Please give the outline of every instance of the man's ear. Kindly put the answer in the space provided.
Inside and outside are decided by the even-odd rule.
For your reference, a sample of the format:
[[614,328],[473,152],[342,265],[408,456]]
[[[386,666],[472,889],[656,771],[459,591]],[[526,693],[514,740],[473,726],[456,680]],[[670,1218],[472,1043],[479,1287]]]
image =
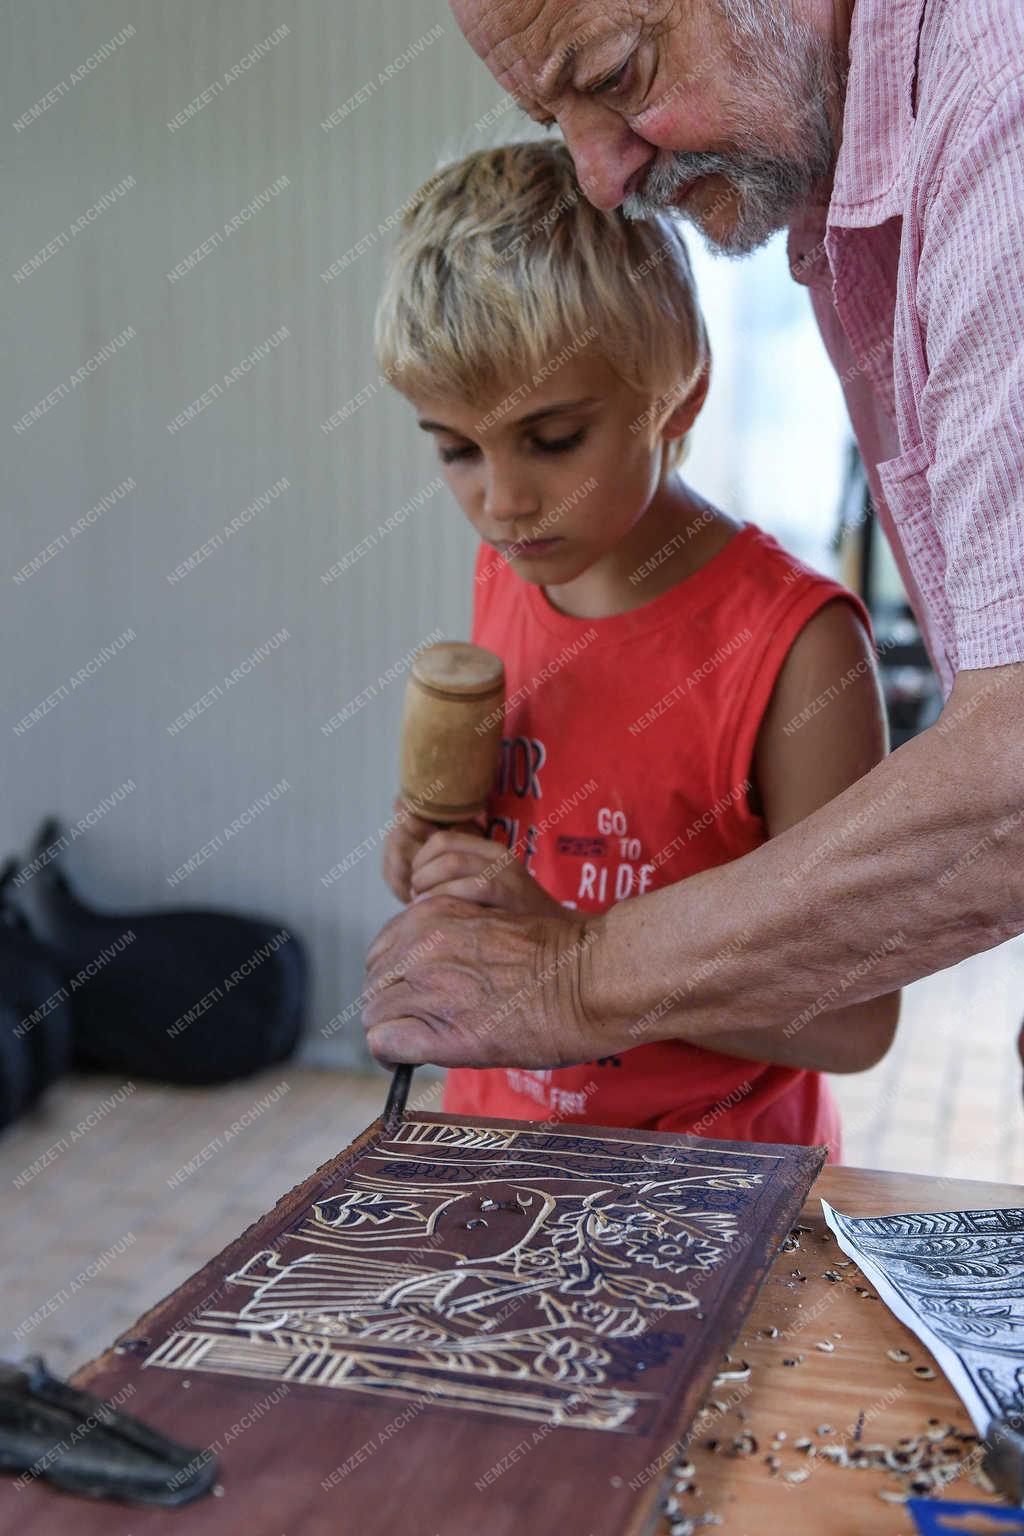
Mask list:
[[665,441],[674,440],[687,435],[692,429],[706,401],[710,384],[711,362],[709,352],[689,393],[672,411],[661,426],[661,435]]

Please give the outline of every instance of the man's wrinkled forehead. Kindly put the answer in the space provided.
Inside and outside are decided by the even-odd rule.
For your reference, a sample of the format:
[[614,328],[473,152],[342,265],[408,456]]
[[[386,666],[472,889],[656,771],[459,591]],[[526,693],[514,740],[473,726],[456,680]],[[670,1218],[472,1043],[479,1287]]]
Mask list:
[[591,40],[634,19],[644,5],[636,0],[451,0],[454,15],[468,42],[507,91],[528,106],[542,101],[559,72]]

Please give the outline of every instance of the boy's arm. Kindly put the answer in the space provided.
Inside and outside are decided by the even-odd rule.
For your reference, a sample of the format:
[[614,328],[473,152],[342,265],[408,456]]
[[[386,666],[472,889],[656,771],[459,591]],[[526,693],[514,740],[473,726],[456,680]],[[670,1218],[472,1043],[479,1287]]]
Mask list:
[[[836,599],[819,610],[799,634],[785,660],[758,735],[752,772],[769,838],[777,836],[850,787],[888,754],[887,725],[870,638],[850,603]],[[834,1072],[862,1071],[882,1058],[892,1042],[899,1016],[900,993],[895,991],[848,1007],[833,1008],[834,994],[822,997],[818,1013],[811,1006],[794,1019],[756,1031],[702,1033],[697,1044],[729,1054],[801,1068]],[[818,700],[819,707],[804,718],[803,711]]]

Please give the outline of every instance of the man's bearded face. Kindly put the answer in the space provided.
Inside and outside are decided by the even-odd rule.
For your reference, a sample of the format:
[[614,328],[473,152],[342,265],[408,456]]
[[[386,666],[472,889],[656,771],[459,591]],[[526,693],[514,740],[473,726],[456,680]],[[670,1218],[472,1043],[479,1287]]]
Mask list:
[[804,0],[600,0],[452,0],[457,20],[496,78],[538,122],[558,122],[573,154],[583,192],[599,207],[617,207],[634,219],[670,209],[693,221],[713,246],[737,257],[758,248],[813,200],[825,201],[835,163],[846,68],[833,40],[796,12]]

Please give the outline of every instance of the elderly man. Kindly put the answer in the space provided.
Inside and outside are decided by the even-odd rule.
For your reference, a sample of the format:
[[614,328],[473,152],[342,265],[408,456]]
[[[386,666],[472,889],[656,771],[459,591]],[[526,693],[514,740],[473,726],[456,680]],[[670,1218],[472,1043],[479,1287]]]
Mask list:
[[418,901],[389,923],[371,946],[366,1024],[370,1046],[380,1060],[536,1067],[583,1062],[653,1038],[699,1042],[724,1024],[741,1033],[876,996],[1024,931],[1024,11],[1015,0],[452,0],[460,27],[495,76],[537,122],[559,125],[573,155],[582,189],[595,205],[636,215],[668,206],[698,224],[711,244],[739,256],[788,227],[792,276],[805,285],[842,382],[879,511],[947,695],[941,719],[823,808],[744,858],[592,916],[514,917],[442,894]]

